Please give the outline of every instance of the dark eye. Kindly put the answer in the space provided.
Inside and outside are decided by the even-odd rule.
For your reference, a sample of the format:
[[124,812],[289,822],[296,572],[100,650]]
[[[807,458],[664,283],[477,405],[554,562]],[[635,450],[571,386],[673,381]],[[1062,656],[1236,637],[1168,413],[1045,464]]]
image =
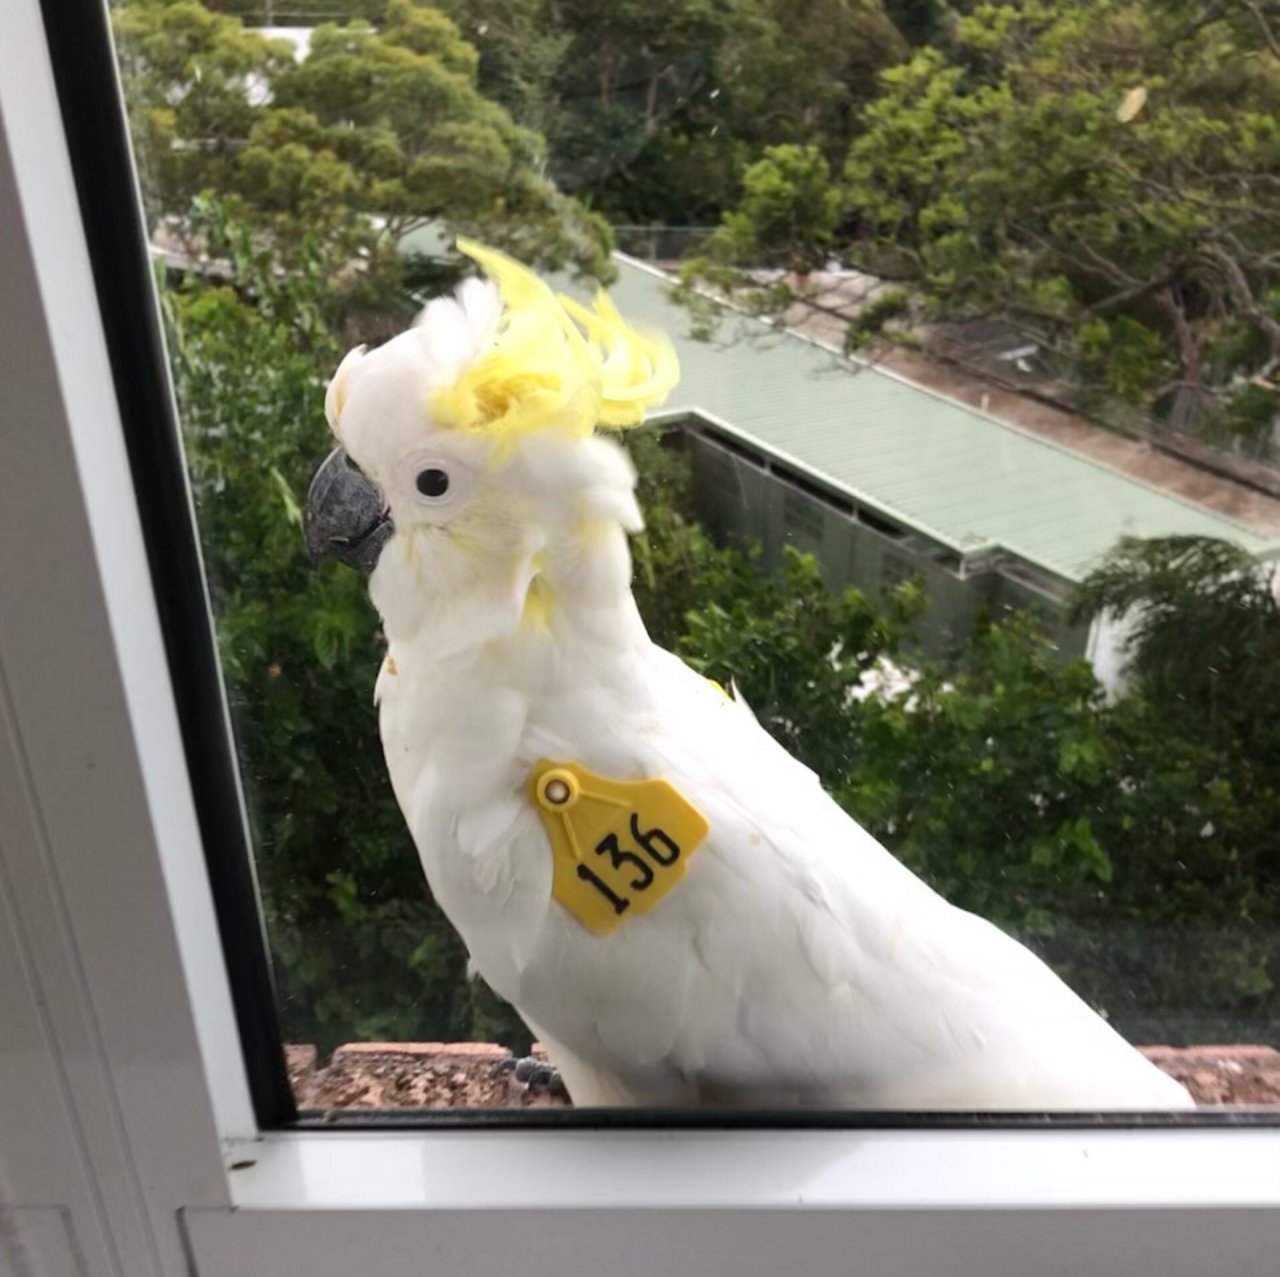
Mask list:
[[421,470],[416,477],[416,486],[419,493],[426,497],[441,497],[448,491],[450,484],[449,476],[443,469],[431,467]]

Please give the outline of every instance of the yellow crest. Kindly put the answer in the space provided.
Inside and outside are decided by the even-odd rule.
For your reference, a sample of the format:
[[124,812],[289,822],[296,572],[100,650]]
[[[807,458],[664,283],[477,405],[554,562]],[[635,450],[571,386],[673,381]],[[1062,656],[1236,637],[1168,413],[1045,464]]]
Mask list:
[[621,428],[641,424],[648,409],[662,402],[679,379],[678,361],[670,341],[661,333],[642,334],[629,326],[602,290],[591,309],[552,291],[536,274],[506,255],[460,238],[457,247],[480,265],[499,290],[503,304],[496,340],[449,386],[436,392],[430,405],[435,422],[447,428],[478,430],[509,438],[552,426],[577,436],[588,436],[597,425]]

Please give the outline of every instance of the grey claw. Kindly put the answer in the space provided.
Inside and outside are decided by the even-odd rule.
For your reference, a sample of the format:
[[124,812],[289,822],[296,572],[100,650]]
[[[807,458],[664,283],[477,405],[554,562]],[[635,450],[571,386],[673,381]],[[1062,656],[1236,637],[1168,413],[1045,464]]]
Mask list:
[[559,1072],[552,1063],[534,1057],[527,1057],[513,1061],[515,1079],[522,1083],[533,1093],[564,1094],[565,1088]]

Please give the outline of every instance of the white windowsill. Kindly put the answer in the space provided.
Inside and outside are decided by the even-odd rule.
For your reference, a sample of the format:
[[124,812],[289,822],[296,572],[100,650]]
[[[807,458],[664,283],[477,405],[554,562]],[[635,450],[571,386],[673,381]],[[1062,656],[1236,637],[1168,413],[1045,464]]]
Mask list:
[[237,1210],[329,1210],[620,1209],[943,1209],[1280,1207],[1280,1133],[1273,1130],[1042,1130],[834,1131],[407,1131],[275,1133],[228,1149],[227,1164],[251,1160],[254,1164],[228,1173]]

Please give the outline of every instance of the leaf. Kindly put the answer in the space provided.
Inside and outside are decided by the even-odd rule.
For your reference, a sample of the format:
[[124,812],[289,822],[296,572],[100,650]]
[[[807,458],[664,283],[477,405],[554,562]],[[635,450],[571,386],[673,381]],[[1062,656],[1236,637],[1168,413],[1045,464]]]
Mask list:
[[331,670],[334,666],[338,657],[339,643],[339,633],[332,625],[322,624],[317,627],[313,637],[313,649],[318,661],[325,670]]
[[276,465],[271,465],[269,472],[278,489],[287,517],[292,524],[301,529],[303,525],[303,515],[301,507],[294,496],[286,479]]
[[1087,818],[1079,818],[1065,833],[1068,841],[1073,844],[1079,854],[1083,867],[1105,883],[1113,881],[1114,871],[1111,859],[1095,838],[1091,823]]
[[1116,112],[1116,118],[1121,123],[1127,124],[1134,120],[1143,109],[1148,99],[1148,91],[1145,86],[1139,85],[1127,92]]

